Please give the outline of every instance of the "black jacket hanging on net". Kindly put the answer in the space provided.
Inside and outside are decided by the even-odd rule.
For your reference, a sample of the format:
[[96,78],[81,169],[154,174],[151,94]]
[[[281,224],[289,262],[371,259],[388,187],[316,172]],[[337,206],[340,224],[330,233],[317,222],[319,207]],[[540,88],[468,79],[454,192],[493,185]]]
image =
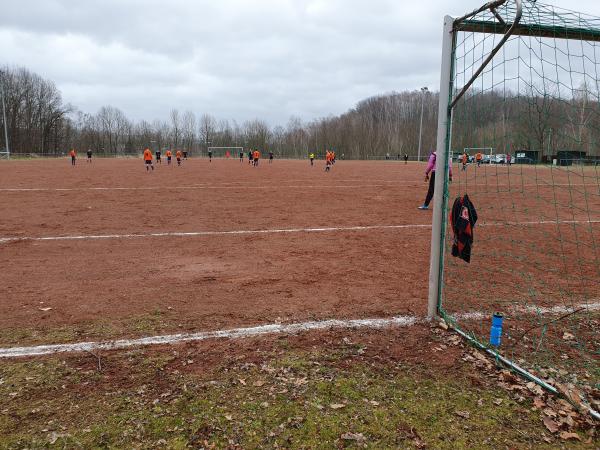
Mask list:
[[467,194],[462,197],[457,197],[454,202],[450,215],[450,220],[454,238],[452,249],[452,256],[460,258],[469,263],[471,255],[471,249],[474,237],[474,228],[477,221],[477,214],[474,206],[470,200]]

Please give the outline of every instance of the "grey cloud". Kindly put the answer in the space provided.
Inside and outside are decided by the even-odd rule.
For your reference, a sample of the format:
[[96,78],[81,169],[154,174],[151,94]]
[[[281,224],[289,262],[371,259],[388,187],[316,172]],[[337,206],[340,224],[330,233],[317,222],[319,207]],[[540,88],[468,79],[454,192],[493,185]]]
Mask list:
[[[0,22],[0,42],[7,44],[0,51],[0,63],[25,66],[56,82],[66,100],[91,113],[106,103],[118,107],[135,119],[166,118],[171,107],[242,121],[256,117],[264,118],[273,124],[285,124],[291,115],[309,119],[343,112],[364,97],[395,90],[417,89],[424,85],[437,89],[440,52],[441,25],[444,14],[462,14],[480,5],[484,0],[441,1],[369,0],[235,0],[209,1],[107,0],[103,1],[23,0],[4,4]],[[600,15],[600,5],[595,1],[578,1],[577,9]],[[553,2],[569,7],[569,2],[562,0]]]

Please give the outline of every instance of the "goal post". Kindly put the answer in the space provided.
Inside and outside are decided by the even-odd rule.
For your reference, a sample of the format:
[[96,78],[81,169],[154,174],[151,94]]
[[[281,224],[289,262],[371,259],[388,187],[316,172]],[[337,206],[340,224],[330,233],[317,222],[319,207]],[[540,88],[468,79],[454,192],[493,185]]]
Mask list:
[[238,158],[240,153],[244,153],[244,147],[238,146],[212,146],[207,148],[207,151],[210,152],[213,157],[227,157],[228,153],[230,158]]
[[0,96],[1,102],[0,106],[2,109],[3,128],[4,138],[4,147],[0,148],[0,157],[5,157],[10,160],[10,151],[8,134],[8,130],[6,114],[5,96],[5,92],[1,82],[0,84]]
[[[428,317],[442,317],[462,335],[526,377],[555,393],[560,391],[547,381],[549,372],[560,385],[575,384],[581,392],[600,383],[597,346],[600,311],[600,167],[591,164],[563,165],[556,162],[600,160],[600,18],[557,8],[532,0],[494,0],[459,18],[444,17],[436,152],[437,158],[429,274]],[[546,163],[541,165],[482,164],[462,168],[449,177],[451,148],[508,156]],[[458,212],[466,213],[461,203],[466,193],[478,214],[469,259],[462,246],[464,235],[455,235],[448,217],[455,200]],[[503,317],[502,341],[491,340],[492,317]],[[590,406],[590,414],[600,417]]]

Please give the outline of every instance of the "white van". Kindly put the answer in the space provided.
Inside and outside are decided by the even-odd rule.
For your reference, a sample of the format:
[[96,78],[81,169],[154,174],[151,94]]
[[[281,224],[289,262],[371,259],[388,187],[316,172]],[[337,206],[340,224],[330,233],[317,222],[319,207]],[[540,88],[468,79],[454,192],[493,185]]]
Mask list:
[[507,162],[507,155],[505,154],[494,154],[496,155],[492,155],[490,161],[493,164],[506,164]]

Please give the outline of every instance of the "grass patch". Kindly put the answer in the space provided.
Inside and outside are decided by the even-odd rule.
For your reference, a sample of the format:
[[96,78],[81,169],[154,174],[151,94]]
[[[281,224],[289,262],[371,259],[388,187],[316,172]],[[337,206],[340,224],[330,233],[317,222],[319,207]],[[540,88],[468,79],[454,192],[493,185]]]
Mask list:
[[[353,344],[324,350],[320,345],[309,350],[290,348],[289,340],[283,340],[256,359],[226,358],[209,368],[195,359],[200,355],[167,347],[160,350],[135,350],[102,355],[100,371],[95,355],[86,354],[62,360],[55,357],[41,360],[4,362],[0,369],[0,448],[128,448],[224,448],[329,448],[336,447],[379,448],[557,448],[563,441],[555,441],[543,427],[538,412],[532,412],[529,400],[518,403],[507,392],[485,382],[474,382],[472,373],[467,379],[460,370],[443,373],[426,365],[362,359],[362,346]],[[593,448],[595,443],[587,444],[569,441],[569,448]]]

